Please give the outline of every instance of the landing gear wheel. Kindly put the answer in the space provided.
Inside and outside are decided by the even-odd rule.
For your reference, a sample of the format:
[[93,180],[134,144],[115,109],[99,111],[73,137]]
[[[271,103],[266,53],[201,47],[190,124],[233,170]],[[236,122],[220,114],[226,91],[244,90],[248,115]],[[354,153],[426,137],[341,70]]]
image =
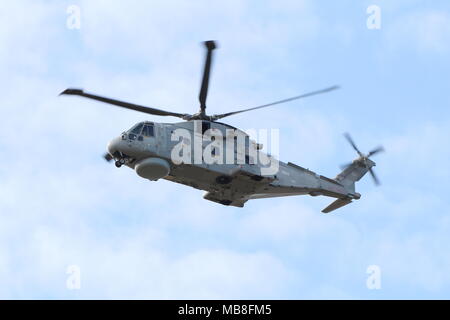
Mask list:
[[123,164],[119,161],[115,161],[115,166],[118,168],[120,168],[122,165]]

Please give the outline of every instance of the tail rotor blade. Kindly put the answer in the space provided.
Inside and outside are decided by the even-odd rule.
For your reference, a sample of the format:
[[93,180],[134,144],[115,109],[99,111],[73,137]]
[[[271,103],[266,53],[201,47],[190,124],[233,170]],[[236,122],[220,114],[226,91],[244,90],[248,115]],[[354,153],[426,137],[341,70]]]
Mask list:
[[385,151],[384,147],[380,146],[373,150],[368,153],[367,157],[370,157],[378,153],[383,152]]
[[347,140],[358,154],[361,156],[363,156],[363,155],[360,150],[359,150],[351,137],[348,133],[345,133],[344,135]]
[[369,172],[371,175],[374,181],[375,185],[379,186],[380,185],[380,181],[379,180],[375,174],[372,168],[371,169],[370,167]]

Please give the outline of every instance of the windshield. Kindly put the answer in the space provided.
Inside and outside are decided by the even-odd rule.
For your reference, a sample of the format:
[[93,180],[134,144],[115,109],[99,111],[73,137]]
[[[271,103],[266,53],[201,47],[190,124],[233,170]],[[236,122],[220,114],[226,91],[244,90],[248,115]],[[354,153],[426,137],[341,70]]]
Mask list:
[[154,125],[151,123],[140,123],[138,124],[137,124],[128,131],[130,134],[141,135],[145,136],[146,137],[153,137],[154,135]]
[[135,134],[137,135],[141,134],[141,132],[143,125],[141,122],[140,124],[138,124],[131,129],[130,128],[130,132]]

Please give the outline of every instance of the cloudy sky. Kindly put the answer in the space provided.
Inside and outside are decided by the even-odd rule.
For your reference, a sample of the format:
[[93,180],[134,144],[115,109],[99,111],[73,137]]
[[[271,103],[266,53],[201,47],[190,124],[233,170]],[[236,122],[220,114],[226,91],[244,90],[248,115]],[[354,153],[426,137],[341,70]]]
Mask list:
[[[449,178],[450,6],[447,0],[425,1],[414,0],[326,1],[110,1],[19,1],[3,2],[0,8],[0,102],[1,118],[0,153],[5,162],[0,168],[0,298],[86,299],[97,298],[225,298],[272,299],[333,298],[450,298],[450,215],[447,185]],[[333,93],[229,118],[227,123],[245,129],[276,128],[280,130],[280,160],[294,162],[332,178],[339,172],[339,166],[356,156],[341,134],[348,130],[364,152],[382,143],[388,152],[374,158],[382,187],[375,187],[368,176],[356,185],[362,199],[327,216],[319,212],[333,200],[328,198],[296,197],[249,201],[244,208],[225,207],[202,199],[203,192],[165,181],[147,182],[128,168],[118,169],[102,160],[108,141],[141,120],[172,122],[177,119],[155,117],[72,97],[57,97],[66,87],[81,87],[92,92],[178,112],[195,113],[204,53],[200,41],[218,39],[220,47],[215,56],[208,106],[212,114],[253,106],[337,84],[343,88]],[[368,6],[377,5],[381,10],[381,29],[367,29]],[[381,272],[381,289],[367,288],[368,267],[375,265]],[[72,4],[81,10],[80,29],[67,28],[68,9]],[[67,287],[71,266],[80,272],[80,288],[71,290]]]

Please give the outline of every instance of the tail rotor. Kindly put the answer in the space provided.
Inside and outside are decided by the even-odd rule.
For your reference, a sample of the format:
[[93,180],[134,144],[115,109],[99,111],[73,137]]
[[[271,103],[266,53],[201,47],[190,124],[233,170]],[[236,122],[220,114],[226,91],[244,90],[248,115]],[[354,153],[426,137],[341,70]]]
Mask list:
[[368,158],[372,157],[374,155],[385,151],[384,147],[380,146],[374,149],[367,154],[364,154],[359,150],[351,136],[347,133],[343,134],[349,143],[358,154],[359,158],[355,160],[351,163],[341,166],[343,169],[347,168],[353,164],[354,163],[356,163],[366,168],[369,172],[376,186],[380,185],[380,181],[376,175],[372,167],[376,164]]

